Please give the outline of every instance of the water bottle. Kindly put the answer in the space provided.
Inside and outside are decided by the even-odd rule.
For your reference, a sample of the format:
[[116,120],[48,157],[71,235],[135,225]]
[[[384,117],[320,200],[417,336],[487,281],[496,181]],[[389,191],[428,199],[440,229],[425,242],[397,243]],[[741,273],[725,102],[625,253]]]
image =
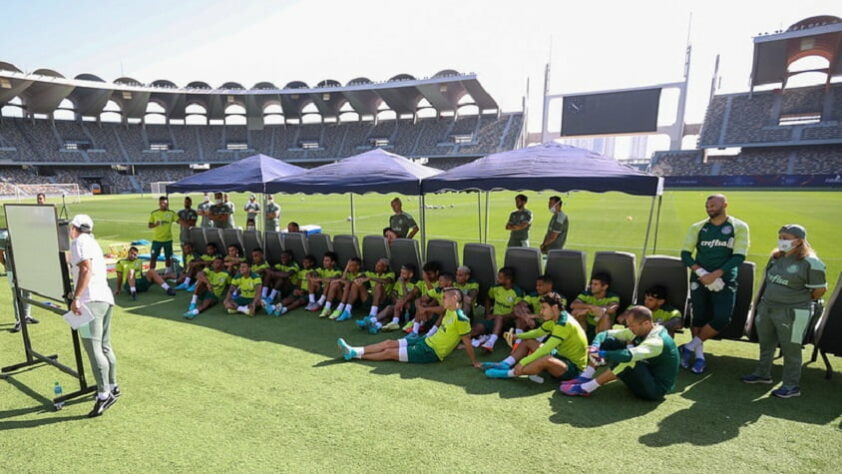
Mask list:
[[[61,397],[63,393],[63,390],[61,385],[57,380],[54,384],[54,386],[53,390],[55,398]],[[56,402],[55,405],[56,409],[59,410],[63,407],[63,402]]]
[[528,379],[535,383],[541,384],[544,382],[544,378],[538,375],[532,375],[528,376]]

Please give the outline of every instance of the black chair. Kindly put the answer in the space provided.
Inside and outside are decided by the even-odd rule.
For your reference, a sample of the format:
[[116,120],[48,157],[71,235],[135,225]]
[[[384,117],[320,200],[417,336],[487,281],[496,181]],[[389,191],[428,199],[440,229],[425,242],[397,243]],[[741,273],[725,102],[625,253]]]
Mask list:
[[832,354],[838,356],[842,356],[842,274],[840,274],[835,286],[834,290],[815,326],[813,339],[815,348],[812,358],[810,362],[815,361],[819,352],[824,362],[826,369],[825,379],[830,379],[834,371],[826,354]]
[[609,288],[610,291],[620,296],[620,312],[633,303],[634,299],[636,284],[635,272],[636,274],[635,256],[631,253],[625,252],[603,251],[604,252],[596,252],[591,275],[592,276],[598,273],[606,273],[610,275],[612,282]]
[[636,300],[637,304],[643,304],[645,293],[650,287],[657,285],[664,286],[667,290],[667,304],[680,311],[683,317],[687,312],[689,286],[687,268],[680,258],[669,256],[654,255],[645,257],[643,263],[638,280]]
[[207,242],[205,236],[203,227],[194,227],[189,229],[188,234],[189,241],[191,242],[195,251],[200,253],[204,253],[207,245]]
[[251,255],[254,250],[258,248],[263,248],[264,256],[268,262],[268,250],[264,246],[262,240],[262,233],[254,230],[247,230],[242,233],[243,250],[251,263]]
[[472,269],[472,278],[479,283],[480,289],[477,303],[482,304],[487,297],[489,289],[496,284],[497,268],[494,245],[475,243],[466,243],[463,248],[463,264]]
[[320,265],[326,252],[333,251],[333,244],[330,235],[326,234],[318,233],[307,236],[307,246],[310,254],[312,254],[315,258]]
[[[345,270],[344,269],[349,259],[356,257],[360,258],[359,244],[356,236],[350,235],[337,235],[333,237],[333,247],[338,256],[339,269]],[[322,262],[317,262],[320,267]]]
[[244,255],[250,262],[250,255],[246,254],[243,239],[242,233],[243,231],[239,229],[222,229],[222,235],[223,241],[227,247],[231,245],[237,246]]
[[422,279],[422,263],[420,254],[419,243],[414,239],[395,239],[392,243],[390,251],[391,255],[390,264],[393,270],[397,275],[403,265],[408,264],[412,264],[417,268],[416,275],[417,279]]
[[[291,251],[293,253],[294,259],[299,265],[303,264],[303,259],[308,253],[308,249],[306,235],[302,233],[290,233],[280,233],[281,240],[283,249]],[[321,262],[317,262],[317,265],[321,265]]]
[[263,241],[266,248],[264,248],[267,261],[272,265],[280,263],[281,258],[280,256],[283,250],[283,246],[281,241],[279,232],[268,231],[264,233]]
[[545,272],[553,281],[553,286],[554,290],[564,296],[569,306],[587,287],[586,255],[583,251],[562,249],[563,250],[549,250],[547,257]]
[[212,243],[216,245],[219,252],[223,256],[227,254],[227,247],[224,242],[222,235],[221,229],[213,228],[205,228],[204,232],[206,243]]
[[[363,238],[362,250],[363,258],[363,270],[368,271],[374,271],[375,265],[380,258],[391,259],[391,254],[389,246],[385,238],[380,235],[368,235]],[[392,268],[392,271],[399,272],[400,268],[396,269]],[[390,265],[392,265],[390,260]]]
[[754,262],[744,261],[740,266],[737,277],[737,285],[736,300],[730,323],[716,337],[716,339],[741,340],[743,337],[747,320],[752,308],[752,299],[754,292],[754,282],[755,266]]
[[427,261],[435,261],[440,264],[443,272],[449,272],[455,274],[459,265],[458,252],[458,247],[456,242],[451,240],[436,239],[428,240],[426,257]]
[[542,269],[542,256],[540,250],[536,248],[524,247],[509,247],[506,251],[504,261],[504,266],[511,267],[515,270],[515,284],[519,287],[526,293],[534,292],[535,288],[537,277],[541,275]]

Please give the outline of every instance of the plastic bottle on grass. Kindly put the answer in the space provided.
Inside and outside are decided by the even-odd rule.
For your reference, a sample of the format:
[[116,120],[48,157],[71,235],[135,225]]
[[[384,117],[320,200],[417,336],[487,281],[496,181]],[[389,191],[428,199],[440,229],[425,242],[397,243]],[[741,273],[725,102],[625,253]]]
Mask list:
[[[63,395],[63,390],[61,384],[57,381],[56,381],[53,388],[54,398],[57,398]],[[63,402],[56,402],[55,405],[56,409],[59,410],[63,407]]]

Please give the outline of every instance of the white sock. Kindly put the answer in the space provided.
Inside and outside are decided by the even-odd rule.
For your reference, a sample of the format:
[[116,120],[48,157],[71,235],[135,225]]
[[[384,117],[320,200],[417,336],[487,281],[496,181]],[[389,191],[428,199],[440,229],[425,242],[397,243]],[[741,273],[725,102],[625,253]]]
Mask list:
[[400,318],[398,317],[393,317],[392,319],[392,323],[395,324],[399,324],[400,322]]
[[[326,302],[324,305],[324,309],[328,311],[330,311],[332,307],[332,302]],[[320,302],[321,304],[321,301]]]
[[419,332],[421,324],[417,322],[414,322],[412,328],[412,332],[417,334]]
[[436,333],[438,330],[438,326],[434,326],[427,332],[426,336],[429,337]]
[[267,287],[263,287],[261,291],[261,295],[263,299],[267,298],[268,294],[268,289]]
[[238,308],[237,306],[237,311],[244,313],[248,313],[249,311],[249,310],[248,306],[239,306]]
[[506,364],[511,367],[512,366],[513,366],[518,362],[512,356],[508,356],[501,362],[504,364]]
[[525,331],[521,329],[515,329],[515,334],[518,335],[523,333]]
[[474,347],[479,347],[479,346],[481,342],[482,341],[478,338],[474,338],[476,339],[472,339],[471,345]]
[[327,296],[323,295],[319,298],[318,303],[320,305],[321,305],[325,304],[326,298],[326,297]]
[[381,329],[383,326],[383,324],[378,321],[375,320],[372,324],[378,329]]
[[171,287],[165,282],[161,284],[161,286],[165,291],[169,289]]
[[338,311],[343,312],[345,311],[347,304],[341,302],[337,308]]
[[194,294],[191,299],[191,304],[196,304],[198,300],[198,296]]
[[486,343],[488,346],[492,346],[493,347],[496,342],[498,338],[499,337],[495,334],[492,334],[488,339]]
[[507,371],[508,378],[509,377],[515,378],[515,373],[514,369],[511,369]]
[[695,354],[696,359],[704,359],[704,343],[702,342],[698,342],[700,343],[697,343],[694,350]]
[[275,289],[273,289],[269,294],[268,298],[274,300],[276,297],[278,293],[279,292]]
[[135,286],[131,286],[130,288],[130,292],[132,293],[136,293],[136,288]]
[[186,286],[190,286],[191,280],[191,278],[190,277],[186,277],[184,281],[184,283]]
[[311,304],[315,303],[315,295],[314,293],[310,293],[309,296],[309,303]]
[[107,399],[110,393],[111,392],[98,392],[97,397],[99,398],[97,399],[103,400]]
[[584,377],[588,378],[592,378],[595,374],[596,369],[595,368],[591,366],[587,366],[585,370],[582,372],[581,376]]
[[595,390],[600,387],[600,385],[596,380],[592,380],[581,384],[582,389],[589,393],[593,392]]
[[378,312],[379,308],[378,306],[372,306],[369,314],[372,316],[376,316]]
[[364,347],[357,347],[353,348],[355,354],[354,358],[361,359],[365,352],[365,351]]
[[697,345],[698,344],[702,342],[701,339],[696,336],[689,343],[685,345],[686,348],[690,350],[695,350],[695,349]]

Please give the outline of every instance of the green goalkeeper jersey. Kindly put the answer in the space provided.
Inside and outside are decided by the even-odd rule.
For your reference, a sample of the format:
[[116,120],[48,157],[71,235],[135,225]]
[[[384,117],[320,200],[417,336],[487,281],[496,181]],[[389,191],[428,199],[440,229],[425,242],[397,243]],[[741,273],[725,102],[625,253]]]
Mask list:
[[[728,216],[725,222],[718,226],[711,223],[709,219],[698,222],[691,226],[686,237],[682,250],[682,260],[689,266],[697,264],[709,272],[722,269],[724,273],[722,278],[726,281],[733,281],[737,275],[739,265],[747,256],[750,243],[749,228],[746,223],[732,216]],[[699,278],[693,273],[690,278],[695,281]],[[742,258],[731,258],[738,255]],[[695,251],[695,258],[691,257]]]

